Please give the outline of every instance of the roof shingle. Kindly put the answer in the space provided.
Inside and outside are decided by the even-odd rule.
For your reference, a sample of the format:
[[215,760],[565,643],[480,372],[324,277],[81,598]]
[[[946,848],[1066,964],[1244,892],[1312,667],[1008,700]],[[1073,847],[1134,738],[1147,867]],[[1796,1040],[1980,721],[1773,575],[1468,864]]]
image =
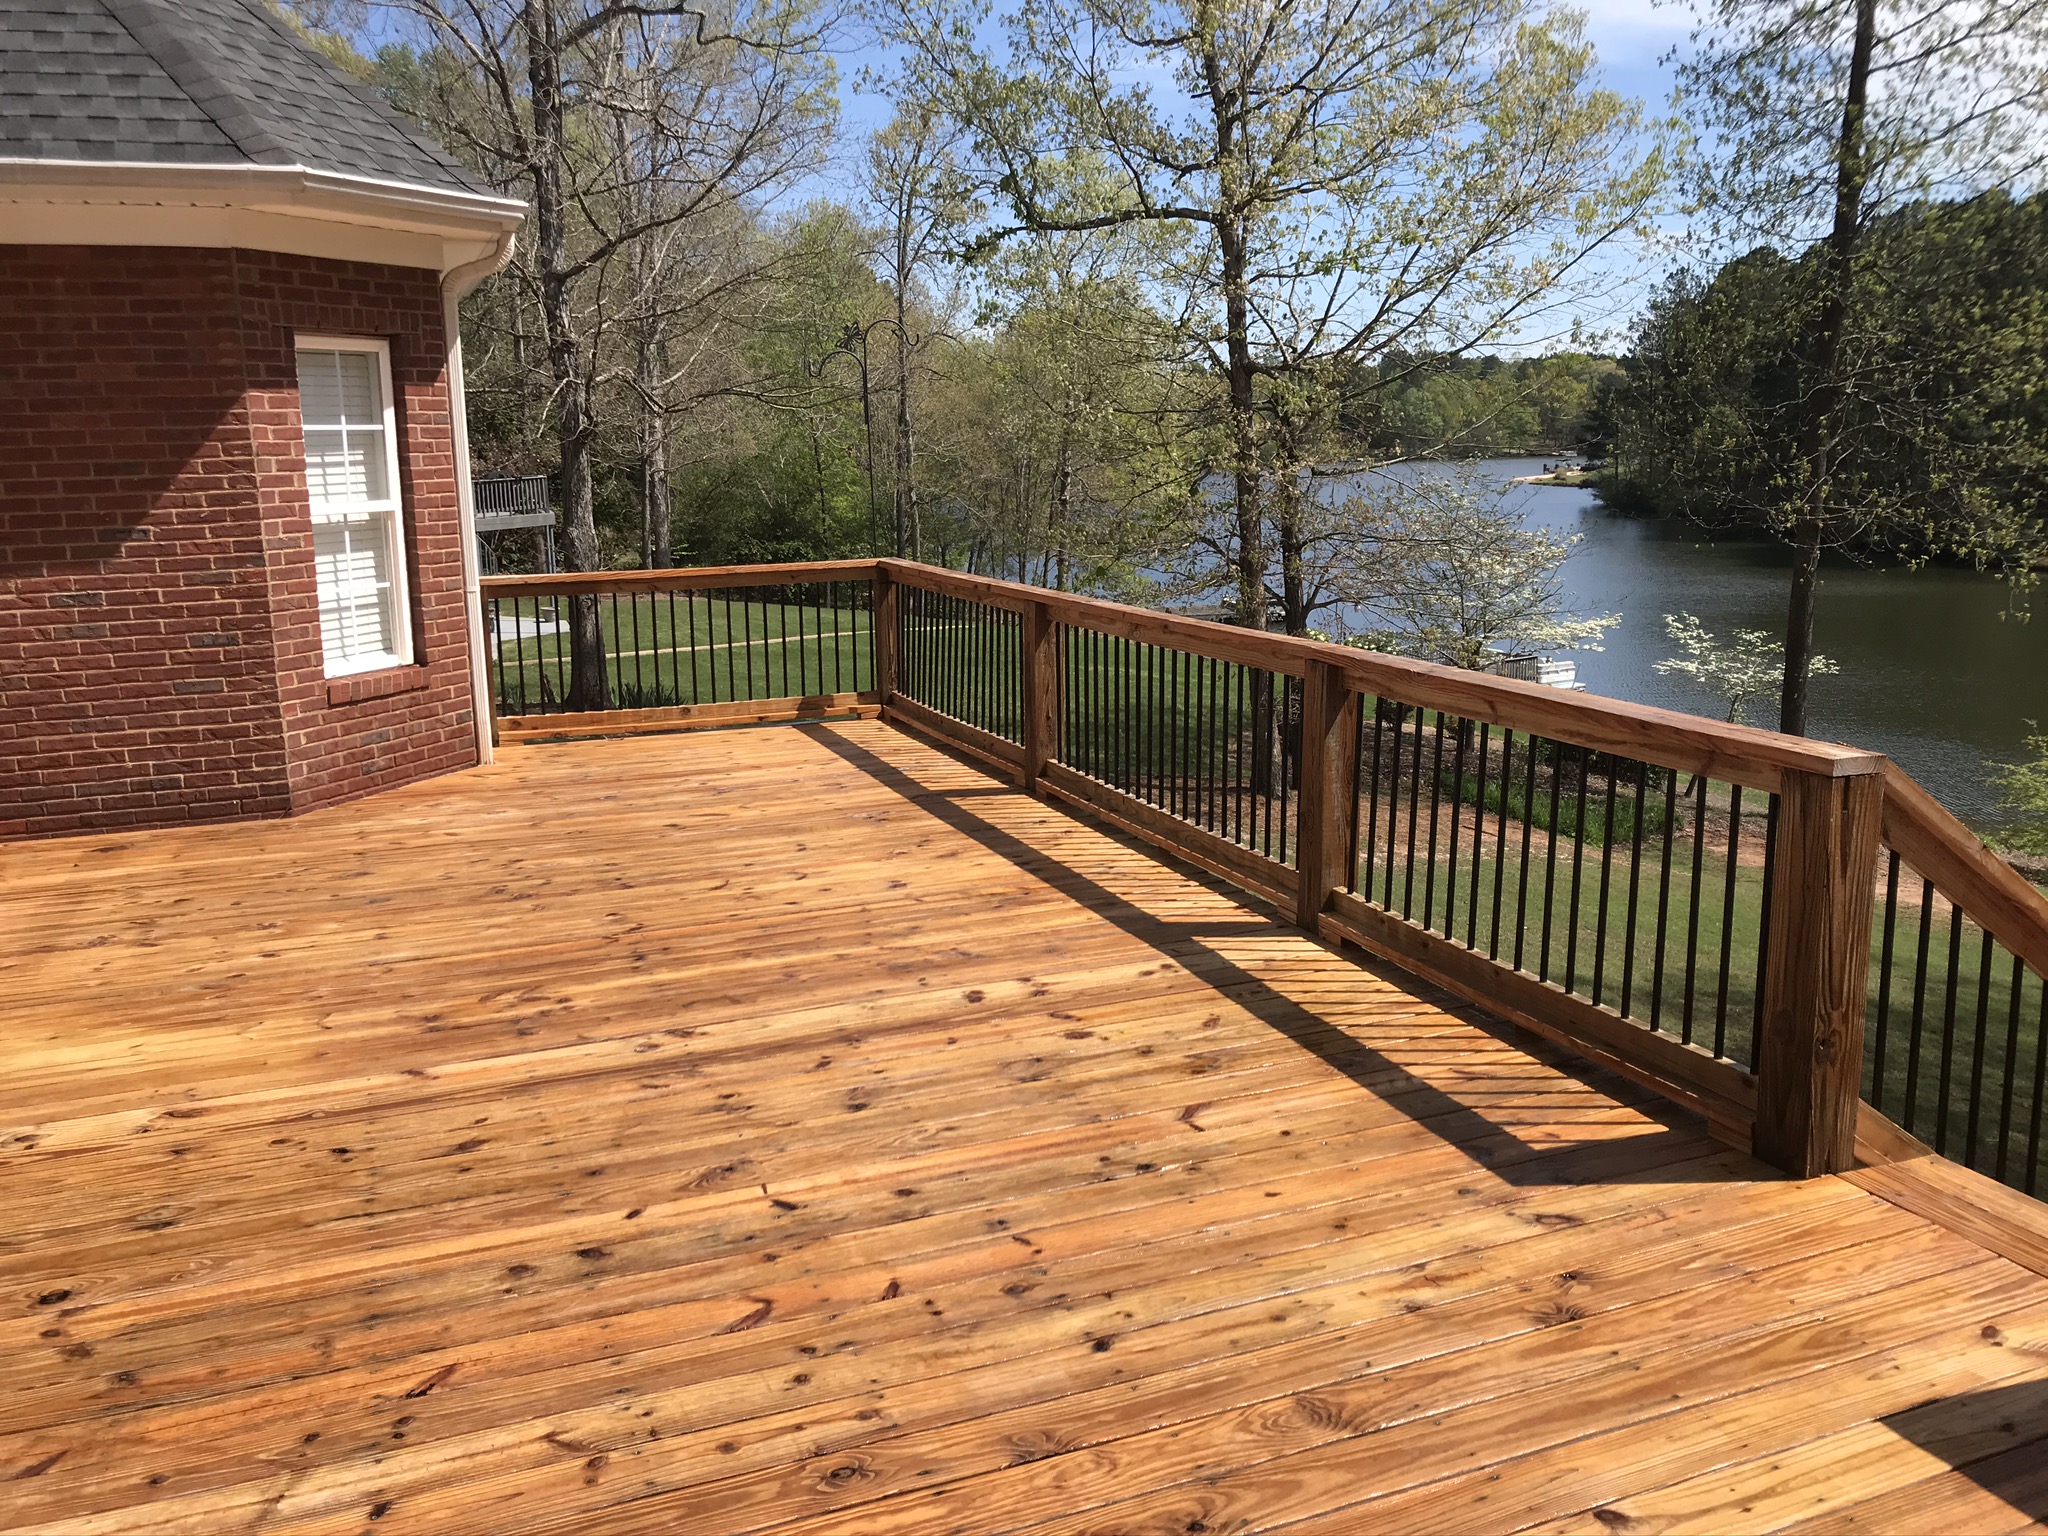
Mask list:
[[182,164],[292,165],[465,193],[488,191],[470,172],[391,111],[374,91],[310,49],[258,0],[0,0],[0,158]]

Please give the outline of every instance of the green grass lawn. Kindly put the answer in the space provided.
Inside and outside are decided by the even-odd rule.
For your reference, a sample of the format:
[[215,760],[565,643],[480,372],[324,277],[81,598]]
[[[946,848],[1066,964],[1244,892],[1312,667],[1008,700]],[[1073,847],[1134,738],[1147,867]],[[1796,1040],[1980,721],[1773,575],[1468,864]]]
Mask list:
[[[629,708],[822,695],[870,690],[874,686],[869,609],[861,607],[694,593],[606,597],[597,603],[613,707]],[[564,707],[570,674],[567,601],[498,599],[498,653],[492,670],[502,713],[544,713]]]

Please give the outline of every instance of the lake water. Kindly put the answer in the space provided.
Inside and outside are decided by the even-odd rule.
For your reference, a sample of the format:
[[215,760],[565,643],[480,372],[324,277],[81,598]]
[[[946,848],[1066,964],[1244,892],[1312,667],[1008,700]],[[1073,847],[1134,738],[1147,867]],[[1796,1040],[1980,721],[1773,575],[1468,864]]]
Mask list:
[[[1993,580],[1957,569],[1873,570],[1831,558],[1823,572],[1816,622],[1816,647],[1842,669],[1812,681],[1810,733],[1888,753],[1963,819],[1987,828],[2002,821],[1988,763],[2019,756],[2029,718],[2048,726],[2048,591],[2037,595],[2032,622],[2005,616],[2005,588]],[[1686,679],[1657,673],[1654,664],[1674,654],[1661,620],[1666,613],[1694,612],[1715,632],[1747,627],[1782,633],[1790,570],[1789,552],[1770,541],[1710,541],[1689,524],[1625,519],[1607,512],[1590,491],[1553,487],[1511,487],[1510,479],[1542,470],[1541,460],[1491,460],[1475,466],[1499,485],[1528,522],[1581,537],[1565,572],[1572,604],[1580,613],[1624,615],[1599,652],[1577,654],[1580,681],[1592,692],[1714,716],[1724,707]],[[1775,703],[1750,705],[1753,723],[1775,725]]]

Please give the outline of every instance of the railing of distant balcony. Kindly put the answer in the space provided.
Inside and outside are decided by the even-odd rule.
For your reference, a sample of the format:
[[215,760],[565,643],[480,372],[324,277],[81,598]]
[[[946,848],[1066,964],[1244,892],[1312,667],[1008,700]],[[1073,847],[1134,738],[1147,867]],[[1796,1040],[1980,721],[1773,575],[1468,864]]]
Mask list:
[[[2048,904],[1879,755],[1518,682],[886,559],[821,565],[486,581],[487,626],[557,608],[551,664],[525,654],[493,662],[501,731],[514,736],[879,711],[888,718],[1239,884],[1326,938],[1357,943],[1702,1111],[1725,1137],[1801,1174],[1849,1166],[1859,1131],[1893,1133],[1858,1097],[1957,1159],[2031,1192],[2042,1179]],[[634,693],[621,667],[646,664],[647,608],[676,599],[692,616],[735,601],[742,617],[668,623],[693,658],[829,634],[846,651],[813,650],[786,682],[772,665],[667,663],[674,695]],[[571,708],[577,621],[614,686],[603,711]],[[522,671],[544,671],[554,692],[539,706],[515,690]]]

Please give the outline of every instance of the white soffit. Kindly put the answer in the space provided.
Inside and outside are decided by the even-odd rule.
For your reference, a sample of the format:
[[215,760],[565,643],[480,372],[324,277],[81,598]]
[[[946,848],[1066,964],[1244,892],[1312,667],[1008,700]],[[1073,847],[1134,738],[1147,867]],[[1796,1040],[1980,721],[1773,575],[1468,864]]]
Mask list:
[[526,211],[517,199],[399,183],[293,166],[83,162],[0,159],[0,243],[236,248],[416,267],[443,273],[505,252]]

